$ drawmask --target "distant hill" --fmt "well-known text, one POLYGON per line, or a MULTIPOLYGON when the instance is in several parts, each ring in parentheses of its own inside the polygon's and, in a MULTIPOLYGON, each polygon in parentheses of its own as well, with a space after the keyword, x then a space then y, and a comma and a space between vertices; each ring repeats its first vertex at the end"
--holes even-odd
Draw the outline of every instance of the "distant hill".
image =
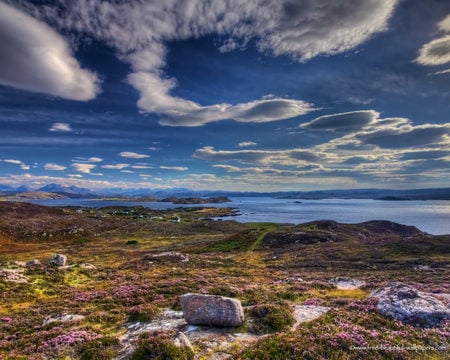
POLYGON ((16 193, 13 195, 7 195, 6 194, 5 199, 9 201, 32 200, 48 200, 61 199, 65 199, 68 197, 62 194, 39 191, 27 191, 25 192, 20 192, 16 193))
POLYGON ((57 184, 52 183, 38 189, 36 191, 51 193, 60 194, 66 196, 70 198, 76 198, 97 197, 97 194, 86 188, 82 188, 74 186, 65 186, 57 184))
POLYGON ((306 199, 313 200, 334 198, 339 199, 368 199, 397 201, 406 200, 450 200, 450 188, 431 188, 400 190, 384 189, 360 189, 301 191, 269 192, 244 192, 222 191, 195 190, 183 188, 154 189, 148 188, 106 188, 93 190, 75 186, 66 186, 53 183, 37 189, 31 189, 25 186, 15 188, 8 185, 0 184, 0 192, 6 195, 14 195, 18 193, 32 191, 38 191, 63 195, 72 198, 99 198, 106 197, 129 198, 141 198, 145 197, 157 199, 174 198, 181 198, 234 197, 269 197, 285 199, 306 199))

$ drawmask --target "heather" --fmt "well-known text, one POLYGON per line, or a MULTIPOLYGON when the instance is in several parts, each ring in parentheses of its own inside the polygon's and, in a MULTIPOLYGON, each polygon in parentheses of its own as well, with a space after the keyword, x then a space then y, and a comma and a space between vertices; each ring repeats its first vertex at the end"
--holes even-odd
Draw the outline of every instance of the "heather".
POLYGON ((21 275, 27 282, 16 282, 0 277, 0 359, 125 359, 130 358, 205 359, 217 357, 236 359, 445 359, 450 337, 448 321, 427 328, 401 322, 378 312, 375 300, 369 297, 373 290, 393 281, 401 281, 447 302, 450 291, 449 270, 449 237, 424 234, 416 229, 384 222, 347 225, 330 222, 318 222, 296 226, 265 223, 240 224, 233 221, 216 221, 204 219, 217 213, 217 209, 201 208, 185 211, 179 209, 145 215, 143 209, 95 209, 81 212, 74 208, 53 209, 26 204, 2 204, 0 219, 0 268, 21 275), (230 297, 240 300, 245 309, 245 323, 239 328, 221 329, 202 327, 192 331, 180 318, 180 296, 189 292, 230 297), (305 309, 321 307, 329 309, 315 319, 296 323, 295 307, 305 309), (333 281, 337 278, 358 279, 366 283, 355 289, 339 289, 333 281), (192 343, 192 349, 174 346, 174 338, 183 331, 192 343), (51 254, 65 254, 69 261, 62 267, 48 265, 51 254), (41 264, 26 266, 25 262, 38 258, 41 264), (174 215, 180 216, 180 223, 171 222, 174 215), (156 220, 150 216, 163 217, 156 220))

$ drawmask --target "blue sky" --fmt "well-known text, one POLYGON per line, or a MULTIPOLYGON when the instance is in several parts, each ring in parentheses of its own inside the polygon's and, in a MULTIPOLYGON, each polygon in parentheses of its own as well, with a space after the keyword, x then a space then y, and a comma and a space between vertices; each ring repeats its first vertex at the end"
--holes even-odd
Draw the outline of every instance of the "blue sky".
POLYGON ((0 0, 0 184, 37 186, 55 183, 93 188, 122 187, 215 189, 245 191, 271 191, 377 187, 382 188, 448 187, 450 175, 450 2, 409 0, 253 0, 206 1, 202 0, 133 1, 56 0, 50 1, 0 0))

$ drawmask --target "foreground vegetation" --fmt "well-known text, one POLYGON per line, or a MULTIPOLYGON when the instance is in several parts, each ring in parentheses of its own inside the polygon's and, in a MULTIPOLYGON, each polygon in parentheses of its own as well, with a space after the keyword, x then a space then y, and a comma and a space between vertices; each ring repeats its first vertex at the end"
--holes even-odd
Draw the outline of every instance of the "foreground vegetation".
MULTIPOLYGON (((448 354, 449 324, 427 329, 405 324, 378 313, 374 302, 367 297, 373 289, 392 281, 402 281, 424 291, 445 295, 450 293, 449 268, 450 236, 430 236, 413 228, 385 222, 373 222, 356 225, 346 225, 323 221, 294 226, 265 223, 242 224, 232 221, 211 221, 211 217, 232 213, 232 209, 182 208, 160 212, 141 208, 114 207, 98 209, 50 208, 21 203, 1 202, 0 207, 0 269, 19 272, 27 282, 13 282, 0 278, 0 359, 151 359, 326 359, 443 359, 448 354), (189 292, 228 296, 240 299, 245 309, 246 323, 239 329, 222 329, 212 333, 207 328, 202 336, 191 337, 192 348, 175 346, 172 340, 178 335, 176 330, 160 328, 130 336, 134 328, 167 319, 167 312, 180 310, 179 296, 189 292), (294 326, 293 305, 323 305, 331 310, 314 320, 294 326), (336 276, 363 279, 367 284, 359 289, 338 289, 328 281, 336 276), (48 260, 53 253, 66 254, 69 266, 59 268, 48 266, 48 260), (80 315, 70 322, 56 319, 63 314, 80 315), (25 267, 23 262, 38 258, 43 264, 25 267)), ((178 330, 189 331, 185 324, 178 330)))

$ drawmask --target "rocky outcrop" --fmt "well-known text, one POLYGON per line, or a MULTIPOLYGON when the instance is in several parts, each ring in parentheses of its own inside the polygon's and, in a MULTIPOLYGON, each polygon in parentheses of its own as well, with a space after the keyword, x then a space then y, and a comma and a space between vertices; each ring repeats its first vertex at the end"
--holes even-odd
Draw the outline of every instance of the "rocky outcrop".
POLYGON ((220 296, 196 294, 188 293, 189 294, 182 295, 180 300, 184 317, 187 323, 193 325, 201 325, 225 327, 237 327, 242 325, 244 320, 244 314, 242 306, 239 300, 220 296))
POLYGON ((67 257, 65 255, 59 254, 53 254, 50 259, 49 261, 49 265, 52 266, 56 266, 60 267, 61 266, 65 266, 67 261, 67 257))
POLYGON ((424 327, 433 327, 438 325, 443 321, 450 319, 450 310, 439 300, 430 294, 422 292, 408 285, 401 283, 393 283, 376 290, 371 293, 370 297, 378 300, 378 310, 383 314, 391 316, 398 320, 407 323, 424 327))
POLYGON ((328 307, 317 305, 294 305, 293 309, 293 313, 296 320, 295 324, 292 326, 292 330, 294 330, 302 323, 306 322, 311 321, 327 313, 331 309, 328 307))
POLYGON ((2 279, 7 282, 20 283, 27 283, 28 281, 27 277, 26 276, 22 274, 22 270, 18 269, 1 269, 0 272, 0 278, 4 278, 2 279))

